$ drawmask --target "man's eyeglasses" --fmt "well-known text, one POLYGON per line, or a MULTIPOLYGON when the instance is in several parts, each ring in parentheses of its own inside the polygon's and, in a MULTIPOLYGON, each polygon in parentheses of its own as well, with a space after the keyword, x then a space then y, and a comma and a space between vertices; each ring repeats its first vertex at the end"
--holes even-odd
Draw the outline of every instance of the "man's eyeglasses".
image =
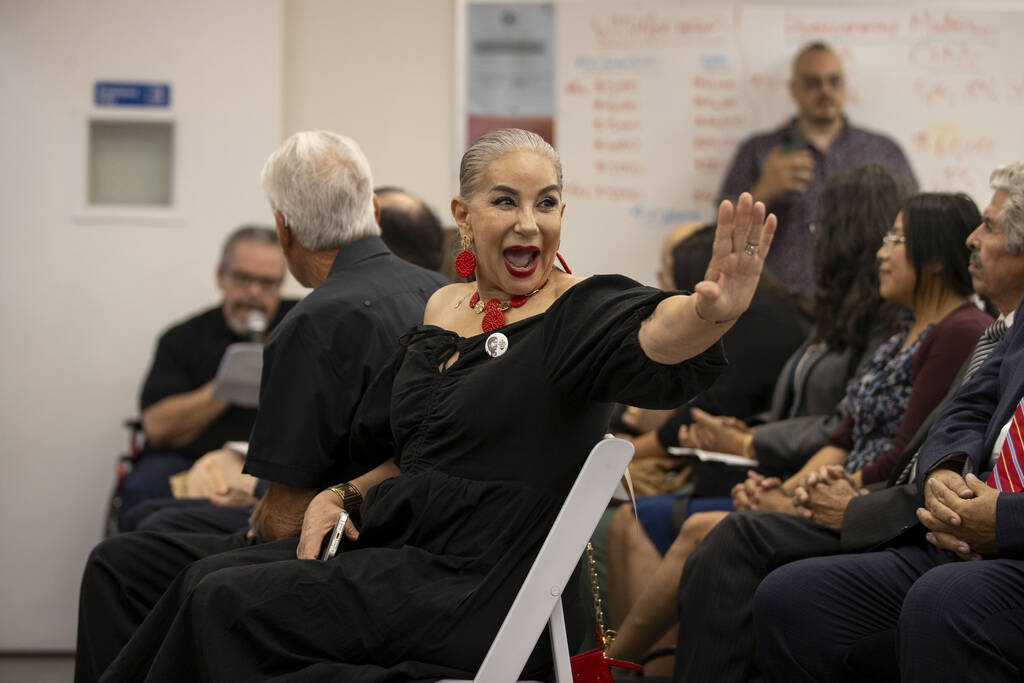
POLYGON ((808 90, 821 90, 826 84, 833 90, 840 90, 845 86, 844 76, 840 75, 832 75, 823 77, 816 75, 804 75, 799 78, 804 88, 808 90))
POLYGON ((890 231, 883 236, 883 243, 887 249, 887 255, 891 256, 893 248, 895 244, 906 244, 906 236, 904 235, 895 233, 890 231))
POLYGON ((271 291, 280 287, 282 283, 282 278, 270 278, 257 276, 243 271, 233 270, 228 270, 225 274, 230 283, 234 286, 241 289, 250 287, 254 285, 265 291, 271 291))

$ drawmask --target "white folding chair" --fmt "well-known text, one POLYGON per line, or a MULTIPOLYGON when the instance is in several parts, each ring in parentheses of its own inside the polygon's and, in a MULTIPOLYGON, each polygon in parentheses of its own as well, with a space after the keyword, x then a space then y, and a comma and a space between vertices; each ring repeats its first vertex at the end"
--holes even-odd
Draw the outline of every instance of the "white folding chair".
MULTIPOLYGON (((520 590, 473 680, 474 683, 516 683, 546 623, 549 627, 557 683, 571 683, 570 658, 561 595, 633 454, 633 447, 630 442, 615 438, 605 438, 594 446, 569 493, 520 590)), ((469 683, 448 679, 438 683, 469 683)))

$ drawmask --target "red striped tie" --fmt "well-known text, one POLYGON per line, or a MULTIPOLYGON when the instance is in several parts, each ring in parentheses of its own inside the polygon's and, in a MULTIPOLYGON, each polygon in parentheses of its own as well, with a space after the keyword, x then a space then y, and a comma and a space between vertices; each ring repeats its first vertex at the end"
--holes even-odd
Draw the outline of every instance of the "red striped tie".
POLYGON ((1003 444, 995 467, 986 483, 990 486, 1000 491, 1019 492, 1024 490, 1024 441, 1024 398, 1022 398, 1015 410, 1010 426, 1003 444))

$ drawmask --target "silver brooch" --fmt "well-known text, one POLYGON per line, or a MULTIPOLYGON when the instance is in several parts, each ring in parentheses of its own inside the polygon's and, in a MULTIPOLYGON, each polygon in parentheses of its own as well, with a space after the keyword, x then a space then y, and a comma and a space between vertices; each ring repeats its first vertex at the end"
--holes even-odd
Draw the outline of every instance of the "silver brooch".
POLYGON ((485 342, 485 348, 488 355, 495 358, 504 354, 508 348, 508 338, 502 333, 496 332, 488 336, 485 342))

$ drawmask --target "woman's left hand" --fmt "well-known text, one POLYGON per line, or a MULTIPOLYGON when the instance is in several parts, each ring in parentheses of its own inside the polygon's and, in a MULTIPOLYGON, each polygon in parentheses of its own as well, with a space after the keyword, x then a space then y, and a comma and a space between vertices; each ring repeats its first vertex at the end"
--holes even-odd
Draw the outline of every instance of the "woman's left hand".
POLYGON ((756 289, 777 225, 777 218, 772 213, 765 217, 766 209, 762 202, 754 202, 750 193, 742 193, 735 206, 726 199, 719 206, 716 232, 712 249, 712 255, 704 280, 694 287, 699 296, 697 304, 700 315, 707 320, 722 321, 735 319, 747 309, 756 289))

